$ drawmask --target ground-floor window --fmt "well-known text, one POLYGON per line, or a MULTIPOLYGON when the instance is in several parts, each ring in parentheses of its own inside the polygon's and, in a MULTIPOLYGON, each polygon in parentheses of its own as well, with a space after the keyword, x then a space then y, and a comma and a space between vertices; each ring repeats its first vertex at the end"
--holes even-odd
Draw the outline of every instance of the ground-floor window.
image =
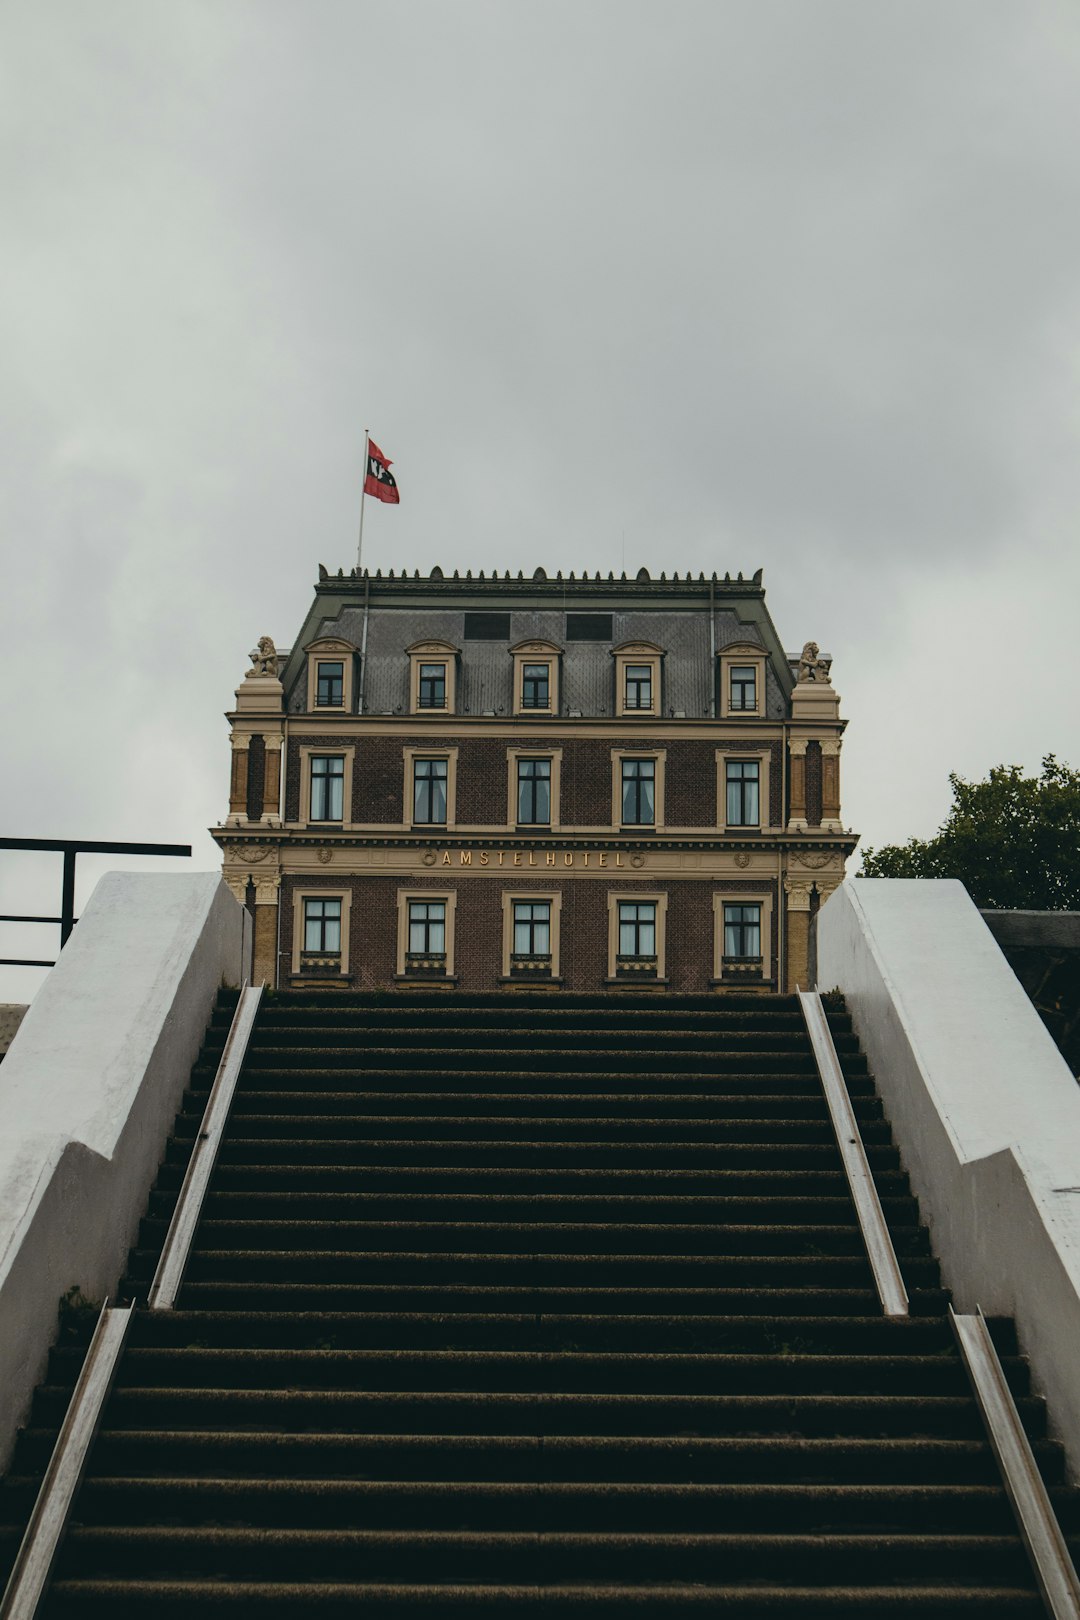
POLYGON ((664 939, 667 896, 658 894, 624 894, 609 895, 609 979, 663 979, 665 975, 664 954, 664 939))
POLYGON ((399 915, 397 977, 447 978, 453 975, 453 924, 456 896, 451 892, 434 893, 398 891, 399 915))
POLYGON ((294 919, 291 958, 291 972, 293 976, 339 979, 348 973, 350 896, 346 891, 335 892, 300 890, 293 895, 294 919))
POLYGON ((773 897, 765 894, 736 894, 717 892, 714 897, 715 937, 714 982, 720 984, 762 984, 772 981, 772 925, 773 897))

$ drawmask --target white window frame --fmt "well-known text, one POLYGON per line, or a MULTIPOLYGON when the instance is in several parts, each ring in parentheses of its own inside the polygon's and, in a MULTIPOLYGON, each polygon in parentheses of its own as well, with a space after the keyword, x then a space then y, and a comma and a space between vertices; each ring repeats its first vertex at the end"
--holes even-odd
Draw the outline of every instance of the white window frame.
POLYGON ((666 749, 635 749, 623 747, 611 750, 612 768, 612 826, 629 833, 637 831, 647 833, 663 830, 665 821, 666 749), (650 759, 654 761, 654 823, 632 823, 622 821, 622 760, 641 760, 650 759))
POLYGON ((313 829, 352 827, 352 798, 355 745, 334 744, 326 745, 302 744, 299 749, 300 761, 300 792, 298 824, 313 829), (344 760, 343 803, 343 815, 340 821, 312 821, 311 816, 311 790, 312 782, 311 761, 313 757, 328 757, 341 756, 344 760))
MULTIPOLYGON (((291 971, 293 977, 303 976, 301 961, 305 953, 303 949, 305 901, 310 900, 339 900, 341 904, 341 935, 340 976, 346 979, 349 975, 350 923, 352 891, 348 889, 318 887, 297 889, 292 892, 293 924, 291 971)), ((312 975, 314 982, 319 976, 312 975)))
POLYGON ((764 650, 758 644, 735 644, 725 648, 718 654, 720 694, 719 717, 723 719, 761 719, 765 717, 766 709, 765 682, 767 658, 764 650), (754 708, 733 709, 731 705, 731 670, 745 666, 753 666, 755 670, 755 690, 756 704, 754 708))
POLYGON ((655 978, 642 978, 640 984, 667 983, 666 945, 668 897, 667 891, 636 891, 614 890, 608 892, 608 951, 607 982, 623 984, 640 982, 617 974, 617 965, 619 937, 619 903, 651 903, 656 905, 656 919, 657 969, 655 978))
POLYGON ((438 640, 415 643, 406 650, 410 660, 409 711, 414 716, 435 718, 457 714, 457 662, 460 651, 450 643, 438 640), (419 700, 420 694, 420 665, 439 663, 445 664, 445 675, 446 705, 440 708, 421 708, 419 700))
POLYGON ((507 827, 513 829, 520 827, 526 830, 534 828, 539 832, 558 829, 560 825, 561 775, 562 748, 555 749, 539 746, 534 748, 516 747, 507 750, 508 790, 507 827), (519 823, 517 819, 518 807, 518 762, 523 759, 548 759, 551 765, 550 783, 551 817, 549 823, 519 823))
POLYGON ((742 750, 720 747, 715 750, 717 790, 717 827, 722 831, 730 831, 735 834, 743 832, 766 831, 772 827, 770 815, 770 771, 772 756, 771 748, 742 750), (727 764, 733 762, 757 761, 759 765, 759 821, 755 824, 729 824, 727 820, 727 764))
POLYGON ((456 826, 457 748, 446 748, 436 745, 430 747, 410 746, 403 748, 404 778, 403 809, 403 826, 423 831, 428 829, 450 831, 456 826), (443 823, 413 821, 415 764, 416 759, 445 759, 447 763, 447 820, 443 823))
POLYGON ((453 979, 455 967, 455 930, 457 890, 441 890, 404 888, 397 891, 398 923, 397 932, 396 979, 421 984, 445 983, 453 979), (442 902, 446 905, 445 928, 445 970, 443 975, 409 974, 406 962, 409 938, 409 903, 414 902, 442 902))
POLYGON ((524 975, 511 976, 514 933, 514 904, 545 902, 550 904, 551 976, 538 977, 536 983, 549 983, 560 979, 561 914, 562 894, 560 890, 547 891, 508 889, 502 895, 503 928, 502 979, 518 984, 530 982, 524 975))
POLYGON ((616 717, 658 719, 662 712, 661 676, 664 651, 658 645, 646 642, 627 642, 612 649, 612 656, 615 661, 615 703, 614 712, 616 717), (627 708, 626 703, 626 673, 629 666, 648 666, 651 670, 651 692, 652 702, 648 708, 627 708))

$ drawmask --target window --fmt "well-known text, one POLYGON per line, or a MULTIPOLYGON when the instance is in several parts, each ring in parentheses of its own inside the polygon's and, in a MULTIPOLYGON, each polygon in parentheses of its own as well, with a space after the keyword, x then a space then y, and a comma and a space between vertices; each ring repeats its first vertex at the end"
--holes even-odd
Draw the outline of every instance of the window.
POLYGON ((725 902, 723 907, 724 929, 724 960, 747 961, 760 961, 762 953, 761 906, 760 902, 744 903, 725 902))
POLYGON ((413 819, 415 823, 445 825, 447 821, 447 806, 448 760, 444 758, 428 758, 418 757, 413 759, 413 819))
POLYGON ((442 663, 421 663, 419 671, 419 709, 444 709, 446 705, 446 665, 442 663))
POLYGON ((303 901, 303 951, 305 955, 341 955, 341 939, 342 901, 336 898, 308 898, 303 901))
POLYGON ((456 893, 449 891, 398 890, 397 980, 454 982, 454 920, 456 905, 456 893))
POLYGON ((520 825, 551 825, 551 760, 547 758, 519 758, 517 762, 517 820, 520 825))
POLYGON ((316 668, 316 707, 342 707, 344 702, 344 663, 340 661, 318 661, 316 668))
POLYGON ((653 758, 641 759, 623 758, 621 769, 622 786, 621 803, 621 819, 625 825, 655 825, 655 776, 656 762, 653 758))
POLYGON ((759 792, 760 765, 758 760, 741 761, 729 759, 726 764, 726 822, 729 827, 745 826, 756 827, 760 825, 760 803, 759 792))
POLYGON ((324 636, 306 644, 303 649, 307 664, 306 705, 309 712, 327 708, 349 710, 353 707, 354 685, 354 674, 358 659, 358 650, 354 644, 340 638, 324 636))
POLYGON ((409 678, 409 712, 415 714, 450 714, 456 712, 456 677, 459 649, 447 641, 430 639, 413 644, 406 650, 410 661, 409 678))
POLYGON ((310 761, 310 821, 339 822, 343 821, 345 765, 344 755, 312 755, 310 761))
POLYGON ((551 905, 549 901, 514 901, 514 931, 513 952, 514 956, 549 957, 551 953, 551 905))
POLYGON ((550 666, 546 663, 540 664, 527 664, 523 665, 522 690, 522 708, 547 710, 550 706, 550 666))
POLYGON ((630 958, 656 958, 656 902, 634 902, 620 901, 619 906, 619 937, 618 956, 630 958))
POLYGON ((653 707, 652 686, 653 673, 651 665, 627 665, 625 671, 625 709, 630 710, 647 710, 653 707))
POLYGON ((719 718, 733 717, 764 716, 766 705, 766 654, 760 646, 749 642, 730 644, 718 654, 717 683, 717 713, 719 718))
POLYGON ((730 710, 735 711, 757 710, 757 696, 756 669, 749 665, 733 665, 730 670, 730 710))
POLYGON ((532 638, 516 644, 509 649, 513 662, 513 709, 515 713, 530 715, 554 715, 559 710, 559 679, 561 648, 549 641, 532 638))
POLYGON ((410 901, 409 906, 409 920, 408 951, 410 955, 445 956, 446 946, 446 906, 444 901, 410 901))
POLYGON ((615 670, 614 693, 616 715, 634 716, 659 713, 661 690, 661 673, 664 650, 656 644, 640 640, 622 643, 611 650, 615 670))

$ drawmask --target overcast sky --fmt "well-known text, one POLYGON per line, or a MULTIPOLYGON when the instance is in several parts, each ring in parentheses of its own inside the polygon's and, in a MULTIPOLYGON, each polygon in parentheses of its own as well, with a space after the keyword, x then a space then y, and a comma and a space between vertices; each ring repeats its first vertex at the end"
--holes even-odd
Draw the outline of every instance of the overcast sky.
MULTIPOLYGON (((789 651, 813 637, 830 653, 849 726, 843 757, 844 817, 871 845, 933 832, 948 808, 947 771, 978 777, 1003 759, 1034 769, 1047 750, 1080 765, 1076 621, 1080 602, 1080 6, 1048 0, 214 0, 7 0, 0 10, 2 287, 3 830, 12 835, 191 841, 200 869, 218 864, 206 827, 227 810, 228 732, 222 716, 259 634, 292 643, 318 569, 354 563, 364 425, 396 463, 401 507, 368 506, 364 552, 372 567, 764 570, 770 610, 789 651)), ((59 900, 59 860, 0 855, 0 911, 53 912, 59 900)), ((0 955, 51 955, 56 931, 0 928, 0 955)), ((40 974, 0 968, 0 1000, 27 999, 40 974)), ((86 861, 78 902, 107 863, 86 861)))

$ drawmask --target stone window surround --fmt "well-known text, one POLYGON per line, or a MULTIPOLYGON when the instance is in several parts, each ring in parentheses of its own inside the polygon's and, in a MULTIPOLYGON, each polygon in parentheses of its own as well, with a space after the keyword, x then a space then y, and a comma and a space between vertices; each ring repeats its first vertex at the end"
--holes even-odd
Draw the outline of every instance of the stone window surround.
POLYGON ((662 697, 661 684, 664 650, 655 644, 642 641, 622 643, 610 651, 615 663, 615 698, 614 713, 617 718, 630 718, 641 717, 655 720, 662 714, 662 697), (626 669, 632 665, 648 666, 652 673, 651 689, 652 702, 649 708, 626 708, 626 669))
POLYGON ((561 697, 561 669, 562 649, 555 644, 544 640, 534 639, 515 644, 510 650, 513 661, 513 693, 512 714, 524 716, 552 717, 559 714, 561 697), (547 708, 523 707, 523 686, 525 664, 548 664, 549 674, 549 702, 547 708))
POLYGON ((740 750, 729 747, 718 747, 715 751, 717 779, 717 826, 719 830, 737 833, 748 831, 771 831, 770 773, 772 750, 768 747, 740 750), (727 798, 726 765, 729 760, 733 762, 759 761, 759 821, 755 824, 736 825, 729 828, 727 821, 727 798))
MULTIPOLYGON (((561 908, 563 891, 518 890, 506 889, 502 896, 503 928, 502 975, 504 980, 511 981, 511 957, 513 950, 514 921, 513 908, 515 902, 550 902, 551 975, 536 982, 545 983, 560 981, 561 908)), ((514 979, 513 983, 521 983, 520 979, 514 979)))
POLYGON ((451 715, 456 713, 458 649, 448 642, 440 640, 429 640, 413 644, 406 650, 410 660, 409 703, 409 714, 422 716, 451 715), (446 682, 446 705, 441 708, 421 708, 419 702, 420 666, 428 663, 445 664, 446 682))
POLYGON ((711 982, 715 985, 723 983, 724 904, 759 904, 761 908, 761 946, 762 980, 766 984, 773 979, 773 921, 774 897, 771 890, 763 889, 759 891, 735 891, 715 890, 713 896, 714 927, 713 978, 711 982))
POLYGON ((455 953, 455 917, 457 897, 457 889, 445 890, 402 888, 397 891, 398 922, 395 979, 418 984, 428 984, 453 981, 454 977, 455 953), (442 977, 431 975, 409 975, 406 963, 409 933, 409 902, 442 902, 446 905, 445 928, 445 973, 442 977))
POLYGON ((317 829, 328 827, 347 827, 352 825, 352 791, 355 745, 315 745, 301 744, 299 748, 300 768, 300 792, 298 822, 302 826, 317 829), (343 815, 340 821, 312 821, 310 816, 311 804, 311 760, 313 756, 320 757, 342 757, 344 761, 343 804, 343 815))
POLYGON ((614 828, 637 832, 662 831, 665 825, 664 815, 666 768, 666 749, 636 749, 623 746, 611 749, 612 771, 612 824, 614 828), (622 763, 624 759, 652 759, 655 763, 654 788, 654 822, 650 824, 644 823, 625 823, 622 818, 622 763))
POLYGON ((354 709, 354 679, 357 650, 353 644, 340 638, 322 637, 308 644, 304 649, 307 660, 307 692, 306 705, 308 713, 317 715, 328 714, 351 714, 354 709), (317 705, 317 671, 319 662, 338 662, 343 664, 343 702, 339 705, 317 705))
POLYGON ((669 896, 666 891, 613 891, 608 892, 608 940, 607 983, 624 985, 628 982, 637 987, 667 982, 666 965, 666 919, 669 896), (637 981, 618 977, 616 972, 619 936, 619 902, 636 903, 654 903, 656 907, 656 922, 657 970, 656 977, 637 981))
POLYGON ((349 964, 350 918, 352 894, 352 888, 302 888, 293 889, 291 897, 293 908, 293 931, 291 965, 292 976, 302 975, 301 962, 303 940, 305 901, 310 899, 341 900, 341 976, 348 978, 349 964))
POLYGON ((404 771, 403 808, 402 826, 408 829, 416 828, 420 830, 439 829, 452 832, 456 825, 456 796, 458 747, 445 748, 437 745, 431 746, 408 746, 403 748, 404 771), (445 823, 414 822, 414 761, 418 759, 447 759, 447 813, 445 823))
POLYGON ((718 652, 720 697, 719 719, 765 718, 766 653, 760 645, 749 643, 735 643, 718 652), (730 701, 730 674, 733 667, 754 666, 756 671, 755 692, 757 701, 754 709, 732 709, 730 701))
POLYGON ((517 746, 507 749, 508 793, 506 826, 510 829, 516 830, 521 827, 527 830, 550 831, 560 829, 561 767, 563 749, 541 746, 533 748, 517 746), (550 791, 551 817, 549 823, 519 823, 517 818, 518 808, 518 784, 517 767, 519 759, 546 759, 551 761, 550 791))

